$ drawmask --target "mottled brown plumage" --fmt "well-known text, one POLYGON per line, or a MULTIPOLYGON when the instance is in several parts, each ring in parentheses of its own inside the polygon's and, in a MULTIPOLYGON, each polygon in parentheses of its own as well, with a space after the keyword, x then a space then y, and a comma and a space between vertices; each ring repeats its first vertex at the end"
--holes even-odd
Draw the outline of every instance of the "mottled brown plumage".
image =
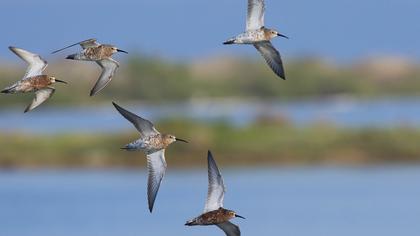
POLYGON ((173 135, 167 134, 162 134, 154 127, 153 123, 121 107, 115 103, 113 104, 120 114, 132 123, 140 133, 140 138, 126 145, 123 149, 130 151, 140 150, 145 152, 147 156, 148 176, 148 187, 147 185, 149 212, 152 212, 155 200, 166 170, 165 150, 168 146, 176 141, 187 142, 186 140, 177 138, 173 135))
POLYGON ((94 47, 90 47, 85 49, 84 54, 85 55, 87 60, 91 60, 96 61, 110 58, 113 54, 117 52, 118 49, 114 46, 101 44, 101 45, 94 47))
POLYGON ((207 198, 203 214, 186 222, 185 225, 189 226, 210 225, 215 225, 224 231, 227 236, 240 236, 241 233, 239 227, 231 222, 229 221, 236 217, 243 218, 234 211, 223 208, 223 204, 225 189, 224 182, 220 172, 214 159, 210 151, 208 151, 208 191, 207 198))
POLYGON ((264 22, 265 8, 265 4, 264 0, 248 0, 248 8, 246 24, 246 31, 240 34, 235 37, 231 38, 224 42, 224 44, 252 44, 259 52, 276 75, 283 79, 286 79, 282 61, 280 53, 275 48, 271 43, 270 40, 278 36, 288 38, 284 35, 275 30, 266 28, 264 22))
POLYGON ((25 113, 35 108, 51 97, 55 90, 51 85, 57 82, 67 83, 57 79, 53 76, 46 75, 42 73, 47 66, 47 62, 38 55, 22 49, 14 47, 10 47, 8 48, 23 60, 28 63, 28 68, 23 78, 18 81, 12 85, 2 90, 1 93, 5 93, 10 94, 20 93, 35 92, 35 97, 30 105, 26 108, 25 113))
POLYGON ((112 58, 112 55, 117 52, 127 53, 126 51, 119 49, 115 46, 107 44, 101 44, 97 43, 96 39, 88 39, 75 44, 73 44, 53 52, 51 53, 56 53, 63 50, 76 45, 80 45, 83 50, 78 53, 72 54, 67 56, 66 59, 74 60, 93 61, 97 63, 102 69, 102 73, 95 84, 90 93, 90 96, 93 96, 107 86, 107 85, 112 79, 116 71, 119 66, 118 62, 112 58))
POLYGON ((212 211, 204 213, 201 215, 186 223, 186 225, 190 226, 197 225, 214 225, 223 223, 232 219, 236 217, 236 213, 233 211, 225 209, 221 207, 219 209, 212 211))
POLYGON ((55 77, 50 76, 46 75, 38 75, 40 76, 35 76, 27 78, 20 83, 16 89, 17 92, 21 92, 25 93, 27 92, 31 92, 42 89, 48 87, 53 84, 53 81, 55 81, 55 77))

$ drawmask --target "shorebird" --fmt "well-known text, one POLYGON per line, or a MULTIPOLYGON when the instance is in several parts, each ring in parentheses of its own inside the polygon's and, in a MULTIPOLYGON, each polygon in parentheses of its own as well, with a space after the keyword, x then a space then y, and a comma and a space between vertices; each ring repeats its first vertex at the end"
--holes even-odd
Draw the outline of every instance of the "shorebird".
POLYGON ((224 44, 252 44, 260 53, 271 68, 280 78, 285 79, 285 75, 282 60, 279 52, 275 49, 270 40, 278 36, 288 38, 288 37, 284 35, 273 29, 265 28, 264 23, 264 19, 265 5, 264 0, 248 0, 248 7, 246 25, 246 31, 224 42, 224 44))
POLYGON ((90 93, 90 96, 94 96, 106 86, 111 80, 116 70, 119 66, 119 63, 115 60, 110 57, 115 53, 118 52, 128 53, 126 51, 119 49, 113 45, 103 44, 99 44, 96 39, 89 39, 81 42, 76 43, 63 48, 52 52, 53 54, 76 45, 80 45, 83 49, 81 52, 67 56, 66 59, 75 60, 94 61, 102 68, 102 72, 99 78, 90 93))
POLYGON ((40 105, 50 97, 52 96, 55 91, 55 88, 51 86, 57 82, 68 84, 65 81, 59 80, 52 76, 42 74, 42 73, 48 65, 47 62, 38 55, 22 49, 14 47, 9 47, 10 50, 23 60, 29 64, 26 72, 22 79, 18 81, 12 85, 2 90, 1 93, 11 94, 20 93, 35 92, 35 97, 30 105, 25 109, 25 113, 35 108, 40 105))
POLYGON ((166 171, 165 150, 171 143, 178 141, 188 143, 186 140, 180 139, 170 134, 162 134, 154 127, 153 123, 126 110, 113 102, 113 104, 119 113, 125 118, 133 124, 140 134, 140 138, 137 140, 126 145, 123 149, 130 151, 134 151, 139 150, 144 151, 147 156, 148 180, 148 186, 147 190, 149 211, 152 212, 157 193, 166 171))
POLYGON ((240 236, 240 230, 238 226, 228 221, 236 217, 240 218, 245 219, 245 218, 235 213, 235 211, 224 209, 223 204, 225 189, 223 179, 214 159, 210 151, 208 151, 208 190, 207 199, 204 210, 203 214, 191 220, 187 221, 185 225, 190 226, 202 225, 206 226, 211 225, 216 225, 225 232, 227 236, 240 236))

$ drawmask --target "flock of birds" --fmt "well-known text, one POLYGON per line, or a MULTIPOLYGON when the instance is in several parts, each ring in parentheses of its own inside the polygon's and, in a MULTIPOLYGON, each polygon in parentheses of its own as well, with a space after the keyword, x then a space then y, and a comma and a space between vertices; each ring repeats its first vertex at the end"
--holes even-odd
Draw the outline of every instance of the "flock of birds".
MULTIPOLYGON (((188 143, 186 140, 178 138, 170 134, 162 134, 154 127, 153 123, 125 109, 113 102, 114 106, 121 115, 133 124, 140 134, 140 138, 126 145, 123 149, 130 151, 143 150, 147 156, 148 178, 147 194, 149 210, 152 212, 155 200, 166 170, 165 149, 171 144, 177 141, 188 143)), ((252 44, 260 53, 276 75, 283 79, 286 79, 280 54, 269 41, 278 36, 288 38, 275 30, 264 27, 264 17, 265 5, 264 0, 248 0, 248 6, 246 26, 246 31, 224 42, 224 44, 252 44)), ((237 236, 241 234, 238 226, 228 221, 236 217, 243 218, 234 211, 223 208, 223 203, 225 188, 222 176, 212 155, 209 150, 208 155, 208 194, 203 214, 186 222, 186 226, 205 225, 216 225, 225 232, 227 236, 237 236)), ((54 83, 67 83, 52 76, 43 73, 47 66, 47 62, 38 55, 23 49, 15 47, 8 47, 12 52, 29 64, 26 72, 22 79, 1 91, 8 94, 35 92, 35 97, 25 110, 27 113, 40 105, 55 93, 54 83)), ((69 55, 65 58, 71 60, 94 61, 103 69, 89 96, 94 96, 104 89, 111 80, 119 66, 118 62, 111 57, 117 52, 128 53, 112 45, 99 43, 94 39, 88 39, 52 52, 56 53, 80 44, 82 51, 69 55)))

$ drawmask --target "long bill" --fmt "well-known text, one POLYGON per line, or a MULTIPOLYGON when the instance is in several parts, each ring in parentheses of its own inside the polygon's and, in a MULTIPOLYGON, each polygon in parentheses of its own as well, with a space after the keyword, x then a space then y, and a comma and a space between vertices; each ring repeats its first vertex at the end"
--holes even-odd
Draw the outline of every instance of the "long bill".
POLYGON ((61 80, 55 79, 56 82, 64 83, 65 84, 69 84, 66 82, 61 80))
POLYGON ((128 54, 128 52, 120 49, 117 49, 118 52, 120 52, 128 54))
POLYGON ((183 139, 177 138, 174 139, 177 141, 181 141, 182 142, 189 143, 189 142, 183 139))
POLYGON ((289 39, 289 37, 280 33, 277 33, 277 35, 284 38, 289 39))
POLYGON ((237 214, 234 215, 239 218, 246 219, 246 218, 237 214))

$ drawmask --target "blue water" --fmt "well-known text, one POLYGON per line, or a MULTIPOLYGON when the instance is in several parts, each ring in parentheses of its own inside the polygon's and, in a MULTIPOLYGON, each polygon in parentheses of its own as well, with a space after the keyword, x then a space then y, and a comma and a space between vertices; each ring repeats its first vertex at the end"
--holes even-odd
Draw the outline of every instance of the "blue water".
MULTIPOLYGON (((247 102, 236 100, 224 101, 195 101, 179 104, 158 105, 136 104, 132 106, 121 104, 136 113, 155 122, 164 119, 176 118, 181 119, 189 119, 208 122, 224 121, 239 126, 250 124, 261 117, 268 117, 285 119, 296 125, 308 125, 319 122, 333 124, 344 127, 395 127, 399 126, 410 127, 420 127, 420 97, 410 97, 406 98, 393 98, 373 100, 362 100, 342 98, 296 102, 247 102)), ((94 108, 65 108, 65 109, 43 106, 27 114, 23 114, 22 109, 17 108, 0 110, 0 132, 58 133, 63 132, 116 132, 132 130, 132 126, 110 105, 94 108)))
MULTIPOLYGON (((233 221, 241 227, 242 235, 347 236, 370 236, 374 235, 389 236, 401 235, 408 236, 420 236, 420 167, 331 168, 314 168, 266 169, 232 169, 222 168, 227 188, 225 199, 225 207, 236 210, 247 219, 237 219, 233 221)), ((203 208, 207 189, 207 174, 205 170, 176 170, 169 169, 158 196, 153 214, 148 213, 146 199, 146 173, 140 170, 88 171, 66 171, 0 172, 0 236, 84 236, 187 235, 224 235, 217 227, 198 227, 188 228, 183 225, 186 220, 201 213, 203 208)))

